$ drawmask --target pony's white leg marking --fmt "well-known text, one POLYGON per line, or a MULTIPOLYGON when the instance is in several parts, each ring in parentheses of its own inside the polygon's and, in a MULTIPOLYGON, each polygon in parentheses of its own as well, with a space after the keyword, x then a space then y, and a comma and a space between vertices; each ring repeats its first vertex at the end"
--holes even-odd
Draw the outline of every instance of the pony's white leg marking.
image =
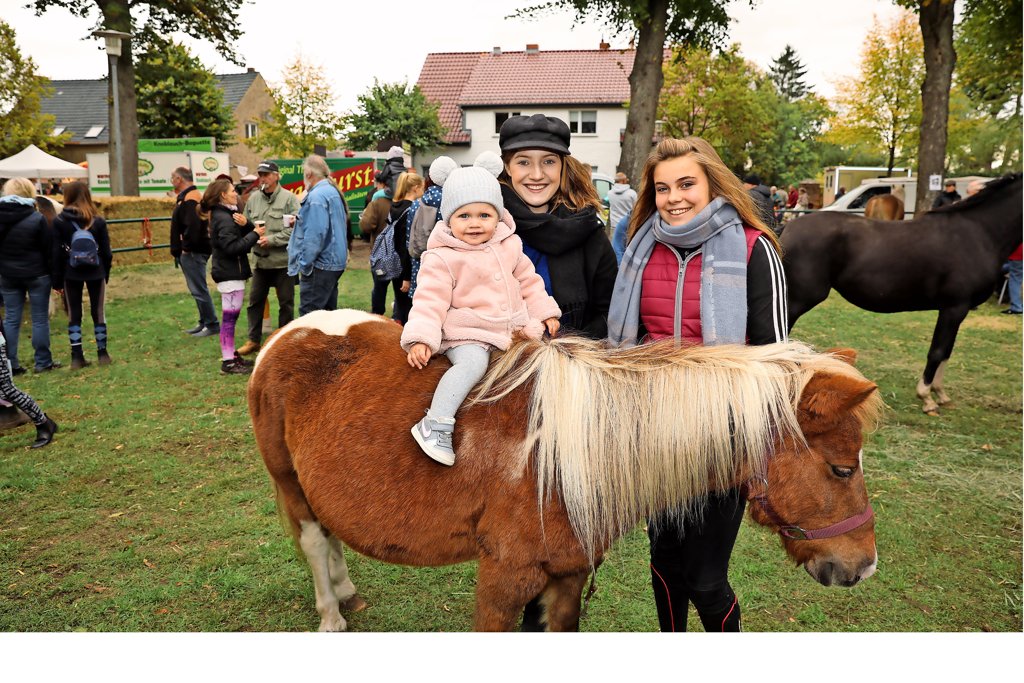
POLYGON ((292 321, 271 338, 262 348, 256 359, 254 369, 259 366, 261 360, 278 339, 293 331, 304 328, 317 329, 327 334, 335 336, 344 336, 353 325, 367 322, 376 321, 393 325, 383 317, 365 312, 351 309, 342 309, 334 311, 314 311, 292 321))
POLYGON ((919 381, 916 390, 916 395, 923 401, 922 411, 926 413, 931 413, 938 410, 938 404, 932 399, 931 394, 932 384, 926 384, 923 378, 919 381))
POLYGON ((312 571, 317 611, 321 615, 320 631, 345 631, 347 622, 340 614, 339 603, 332 586, 329 565, 330 546, 321 526, 318 522, 305 520, 301 522, 300 543, 312 571))
POLYGON ((356 594, 357 590, 350 578, 346 561, 343 552, 343 544, 332 534, 328 539, 330 551, 329 556, 329 569, 333 591, 339 602, 343 603, 356 594))
POLYGON ((944 390, 943 384, 944 370, 948 361, 942 361, 939 365, 934 376, 931 388, 934 393, 939 405, 948 403, 952 400, 944 390))

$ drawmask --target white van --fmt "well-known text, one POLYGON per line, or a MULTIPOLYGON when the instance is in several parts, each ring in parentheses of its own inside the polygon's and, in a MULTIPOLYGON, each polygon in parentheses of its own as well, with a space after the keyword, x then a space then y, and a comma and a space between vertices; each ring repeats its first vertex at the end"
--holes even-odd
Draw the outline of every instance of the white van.
MULTIPOLYGON (((883 194, 895 194, 904 200, 905 212, 905 221, 914 218, 914 207, 916 199, 917 177, 885 177, 863 180, 861 184, 842 196, 830 205, 821 209, 823 211, 838 211, 863 214, 865 206, 871 197, 883 194)), ((963 176, 949 179, 955 181, 957 192, 963 197, 967 197, 967 186, 976 179, 987 183, 991 178, 979 176, 963 176)))

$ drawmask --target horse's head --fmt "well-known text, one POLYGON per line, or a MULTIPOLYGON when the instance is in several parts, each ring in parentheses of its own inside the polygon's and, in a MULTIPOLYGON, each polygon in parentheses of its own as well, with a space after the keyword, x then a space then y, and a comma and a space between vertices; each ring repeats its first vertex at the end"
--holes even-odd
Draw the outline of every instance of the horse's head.
MULTIPOLYGON (((798 405, 798 421, 807 445, 788 437, 769 459, 765 476, 750 484, 751 514, 756 522, 777 529, 788 554, 821 584, 851 586, 873 574, 877 564, 873 517, 865 485, 862 467, 863 427, 876 416, 881 404, 874 385, 850 367, 835 363, 830 368, 816 369, 803 390, 798 405)), ((853 352, 834 354, 852 364, 853 352)))

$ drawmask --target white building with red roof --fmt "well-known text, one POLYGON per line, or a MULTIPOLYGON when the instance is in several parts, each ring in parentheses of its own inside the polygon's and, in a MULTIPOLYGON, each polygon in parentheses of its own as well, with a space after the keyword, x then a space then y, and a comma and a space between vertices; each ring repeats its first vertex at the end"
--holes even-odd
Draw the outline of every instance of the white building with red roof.
POLYGON ((413 163, 424 172, 434 158, 444 153, 463 165, 471 164, 478 154, 486 150, 498 152, 498 133, 502 122, 510 116, 540 114, 561 118, 569 124, 572 135, 572 155, 601 173, 614 174, 620 156, 622 135, 625 129, 630 88, 628 80, 636 50, 611 49, 605 42, 596 50, 561 50, 541 51, 537 45, 527 45, 524 51, 504 51, 497 47, 490 52, 428 54, 416 84, 428 99, 440 103, 439 120, 448 130, 444 146, 415 156, 413 163))

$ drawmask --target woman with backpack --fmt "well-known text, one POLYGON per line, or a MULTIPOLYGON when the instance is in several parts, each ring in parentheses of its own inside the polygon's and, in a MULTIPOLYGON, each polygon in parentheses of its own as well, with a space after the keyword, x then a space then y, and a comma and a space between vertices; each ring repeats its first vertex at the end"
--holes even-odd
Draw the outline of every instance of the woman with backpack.
MULTIPOLYGON (((386 237, 391 231, 391 244, 394 252, 398 255, 401 266, 401 273, 396 278, 380 278, 374 274, 374 287, 371 299, 371 312, 383 315, 385 311, 385 301, 388 284, 391 284, 394 294, 394 309, 392 318, 404 325, 412 305, 412 299, 409 293, 411 282, 411 261, 408 249, 408 213, 414 200, 418 200, 424 193, 424 178, 413 172, 401 173, 396 183, 394 198, 388 216, 388 225, 377 239, 386 237)), ((376 249, 371 252, 371 261, 380 250, 376 249)))
POLYGON ((53 273, 53 289, 64 294, 69 313, 68 333, 71 346, 71 370, 77 370, 89 365, 84 355, 82 344, 83 291, 88 290, 99 365, 108 365, 112 361, 107 349, 108 335, 104 305, 106 284, 109 280, 112 263, 112 253, 107 225, 92 200, 88 185, 85 181, 74 181, 64 187, 64 209, 54 221, 53 226, 62 253, 58 253, 53 273))
POLYGON ((245 292, 245 281, 252 277, 248 254, 265 232, 265 227, 256 227, 238 209, 238 193, 229 179, 217 179, 207 187, 197 208, 200 219, 208 223, 212 249, 211 275, 222 297, 222 319, 220 329, 220 341, 222 356, 220 372, 224 374, 249 374, 252 370, 252 363, 243 359, 235 350, 235 327, 240 314, 245 292))

